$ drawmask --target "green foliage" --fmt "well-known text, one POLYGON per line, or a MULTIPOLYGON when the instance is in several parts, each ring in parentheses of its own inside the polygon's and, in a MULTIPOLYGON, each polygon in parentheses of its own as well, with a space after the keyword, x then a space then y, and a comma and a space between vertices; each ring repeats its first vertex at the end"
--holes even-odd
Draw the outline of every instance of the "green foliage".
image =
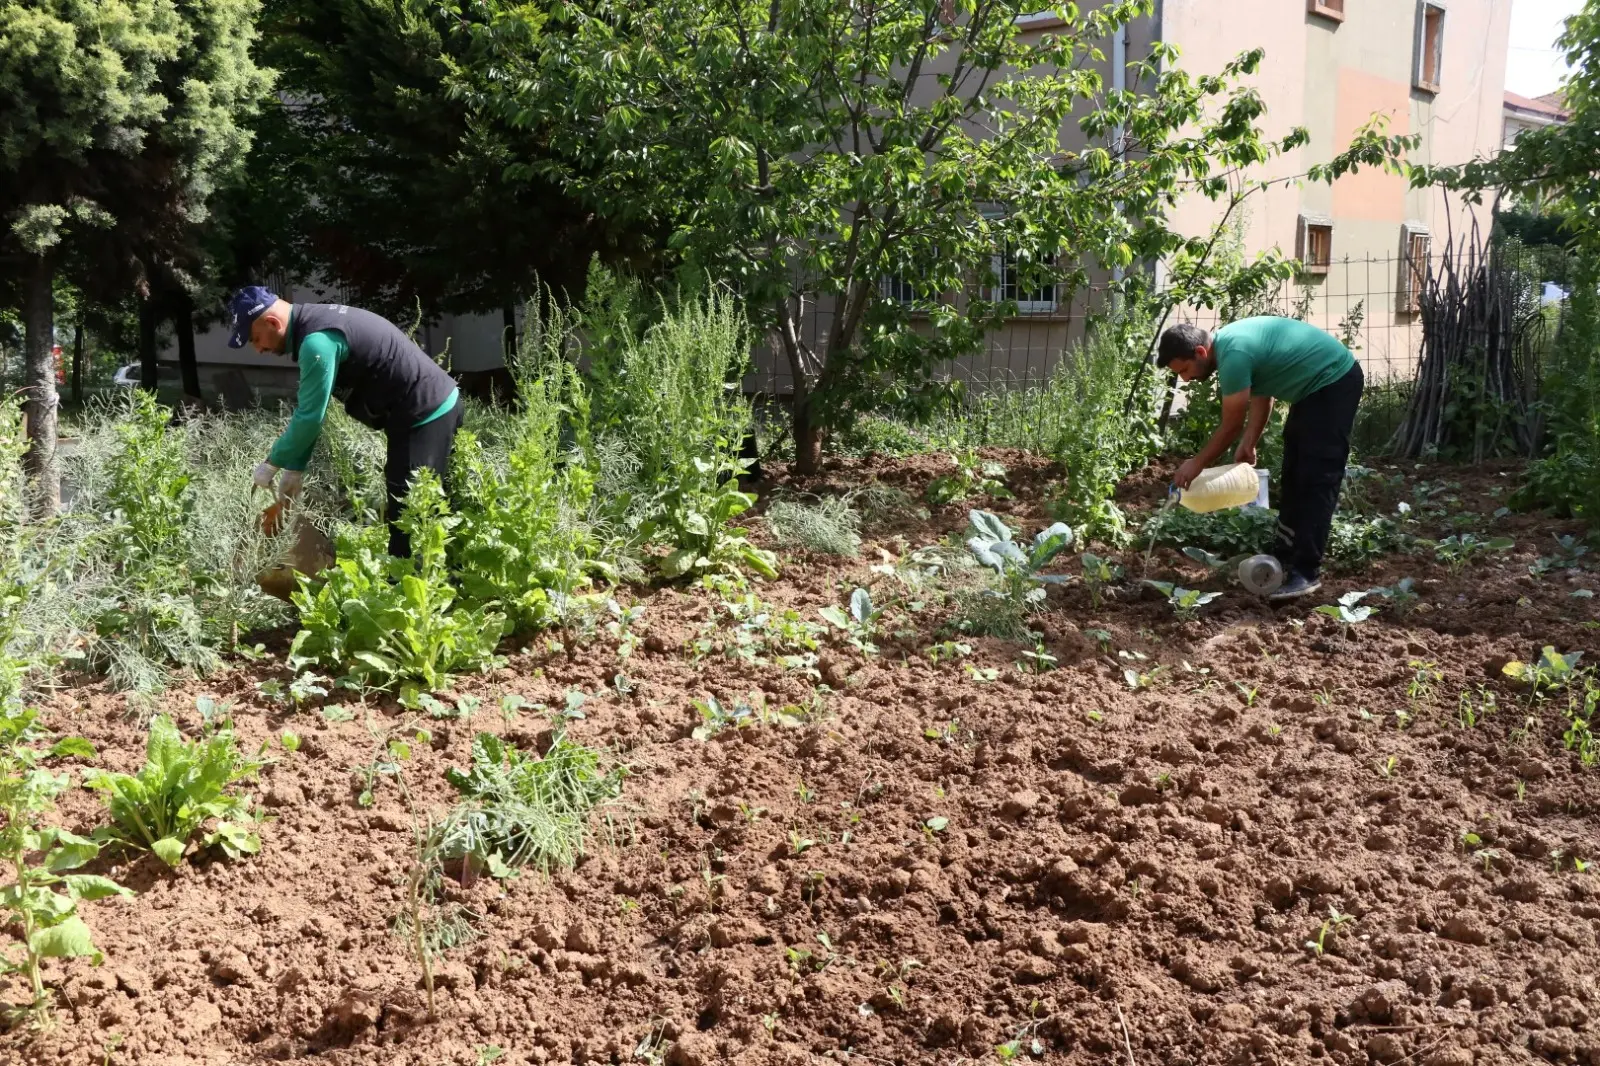
POLYGON ((449 858, 469 856, 498 877, 529 865, 544 874, 576 863, 590 837, 594 810, 619 796, 623 770, 601 771, 598 752, 569 740, 559 724, 544 757, 535 757, 493 735, 479 732, 473 740, 470 764, 466 770, 450 769, 445 775, 463 799, 448 819, 441 850, 449 858))
POLYGON ((196 740, 186 742, 171 719, 164 715, 153 716, 149 726, 145 765, 134 775, 97 770, 85 774, 85 786, 101 793, 113 823, 95 834, 98 840, 151 851, 170 866, 178 866, 190 841, 210 821, 212 829, 202 842, 202 848, 219 847, 227 857, 236 859, 255 854, 261 849, 257 834, 247 826, 258 820, 251 810, 249 797, 236 794, 233 786, 255 775, 266 760, 247 756, 238 749, 232 723, 225 711, 201 700, 202 730, 196 740))
POLYGON ((1180 621, 1191 621, 1197 618, 1201 609, 1222 596, 1221 592, 1208 592, 1183 588, 1173 583, 1150 580, 1146 580, 1144 584, 1158 591, 1164 598, 1180 621))
POLYGON ((1004 483, 1006 472, 1004 465, 994 461, 981 460, 974 449, 964 448, 948 456, 956 469, 954 474, 942 475, 931 480, 926 491, 926 499, 930 506, 937 507, 981 496, 1004 499, 1014 496, 1004 483))
POLYGON ((787 548, 808 550, 820 554, 844 557, 854 557, 859 554, 861 543, 860 533, 861 515, 855 510, 850 497, 830 496, 812 497, 808 500, 785 498, 773 500, 766 513, 767 523, 776 541, 787 548))
POLYGON ((1338 622, 1348 634, 1351 628, 1368 620, 1376 609, 1366 605, 1361 605, 1361 601, 1371 594, 1371 590, 1359 590, 1344 593, 1335 604, 1318 606, 1316 611, 1338 622))
POLYGON ((564 418, 584 402, 582 383, 570 363, 552 362, 539 366, 537 377, 526 369, 533 353, 524 352, 519 409, 502 416, 493 453, 470 430, 458 434, 453 460, 455 493, 460 522, 453 532, 448 554, 466 597, 480 604, 498 603, 519 631, 564 624, 595 577, 615 581, 616 568, 604 560, 605 547, 585 517, 595 498, 594 473, 582 462, 561 462, 560 441, 564 418))
POLYGON ((1081 558, 1082 578, 1090 596, 1091 606, 1097 610, 1102 606, 1105 588, 1122 578, 1122 568, 1095 554, 1085 552, 1081 558))
POLYGON ((987 586, 979 592, 961 597, 960 616, 963 629, 970 633, 1019 639, 1026 634, 1025 619, 1043 604, 1048 584, 1066 584, 1068 576, 1041 572, 1059 555, 1070 548, 1075 537, 1070 527, 1058 522, 1038 532, 1026 548, 1013 541, 1013 532, 1002 519, 992 513, 974 510, 969 517, 972 534, 965 544, 975 560, 992 573, 987 586))
POLYGON ((858 587, 852 592, 847 611, 836 605, 825 605, 819 612, 824 619, 846 635, 852 645, 867 655, 876 654, 877 648, 872 642, 875 635, 877 623, 882 611, 874 608, 870 595, 866 589, 858 587))
POLYGON ((1191 546, 1204 549, 1223 557, 1258 554, 1269 550, 1276 536, 1277 522, 1276 512, 1269 509, 1251 507, 1227 509, 1201 514, 1176 505, 1157 512, 1144 531, 1156 543, 1182 548, 1191 546))
POLYGON ((426 468, 417 474, 407 498, 400 525, 411 537, 412 557, 403 561, 378 555, 372 547, 345 541, 335 566, 319 579, 303 578, 293 598, 301 616, 301 628, 290 649, 291 668, 314 663, 347 671, 361 683, 378 688, 401 687, 403 693, 436 692, 447 686, 453 673, 489 667, 505 627, 504 615, 489 608, 459 606, 446 561, 452 532, 460 519, 449 513, 436 476, 426 468))
POLYGON ((55 798, 69 786, 68 775, 52 773, 40 763, 49 756, 72 755, 94 756, 92 747, 83 738, 66 738, 45 751, 34 745, 41 742, 35 711, 16 709, 0 715, 0 845, 0 862, 11 881, 0 889, 0 912, 19 935, 19 952, 0 951, 0 975, 23 974, 31 996, 27 1012, 37 1026, 49 1022, 51 1001, 42 980, 41 963, 44 958, 88 957, 96 965, 103 959, 77 909, 78 901, 134 894, 104 876, 69 873, 96 859, 100 849, 98 843, 58 827, 40 825, 41 816, 53 810, 55 798))
MULTIPOLYGON (((1175 66, 1173 48, 1159 43, 1148 60, 1130 63, 1129 78, 1151 91, 1113 94, 1094 64, 1125 24, 1150 16, 1154 0, 1063 7, 1063 23, 1040 35, 1021 24, 1022 4, 961 5, 948 20, 932 1, 859 8, 818 0, 779 5, 672 0, 642 7, 622 0, 589 0, 561 11, 547 33, 544 8, 498 0, 448 6, 479 50, 457 73, 460 91, 512 124, 552 123, 565 186, 611 220, 651 219, 691 277, 707 273, 737 285, 778 343, 793 377, 802 460, 810 462, 811 430, 825 421, 843 426, 890 390, 916 396, 940 361, 977 350, 986 329, 1016 311, 1018 295, 1055 285, 1059 300, 1084 287, 1093 272, 1202 252, 1206 241, 1190 241, 1168 227, 1165 214, 1181 188, 1218 200, 1236 189, 1227 176, 1305 145, 1305 130, 1269 140, 1258 127, 1265 101, 1239 84, 1259 67, 1261 52, 1245 53, 1217 74, 1198 78, 1175 66), (1119 127, 1138 131, 1139 152, 1117 156, 1102 143, 1119 127), (1075 120, 1089 146, 1062 159, 1060 129, 1075 120), (831 326, 816 344, 806 318, 817 305, 832 308, 831 326), (975 273, 981 286, 971 300, 947 301, 944 293, 967 290, 975 273), (884 278, 897 278, 902 299, 885 299, 884 278), (907 329, 912 314, 928 315, 928 329, 907 329), (993 275, 997 249, 1006 275, 993 275), (929 78, 930 68, 962 74, 929 78)), ((1393 156, 1395 141, 1365 130, 1354 150, 1314 176, 1329 177, 1393 156)), ((1142 289, 1144 272, 1128 271, 1123 287, 1142 289)))
POLYGON ((1438 560, 1446 564, 1453 574, 1458 574, 1474 559, 1492 552, 1504 552, 1514 547, 1514 541, 1508 537, 1484 538, 1472 533, 1462 533, 1445 538, 1436 544, 1435 553, 1438 560))

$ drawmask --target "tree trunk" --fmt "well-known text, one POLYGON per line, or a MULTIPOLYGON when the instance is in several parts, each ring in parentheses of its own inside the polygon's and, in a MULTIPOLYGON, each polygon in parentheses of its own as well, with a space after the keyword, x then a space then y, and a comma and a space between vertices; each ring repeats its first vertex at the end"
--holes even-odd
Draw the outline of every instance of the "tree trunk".
POLYGON ((157 314, 152 297, 142 300, 139 305, 138 340, 138 348, 141 371, 140 386, 153 393, 157 386, 157 351, 156 346, 157 314))
POLYGON ((24 469, 33 486, 33 514, 40 519, 55 517, 60 507, 60 485, 56 462, 58 403, 55 366, 52 352, 54 341, 53 301, 54 265, 46 256, 38 256, 34 261, 24 296, 25 357, 23 410, 28 429, 29 449, 24 455, 24 469))
POLYGON ((815 474, 820 470, 824 434, 822 425, 813 417, 811 409, 812 394, 796 393, 793 415, 796 455, 796 472, 805 475, 815 474))
POLYGON ((186 400, 191 400, 195 403, 203 402, 196 358, 192 300, 186 291, 176 296, 173 322, 176 333, 177 351, 183 392, 186 400))
POLYGON ((508 300, 502 307, 504 365, 508 367, 514 365, 517 349, 517 336, 514 303, 508 300))
POLYGON ((78 320, 75 327, 72 372, 72 396, 75 406, 81 406, 83 402, 82 384, 84 357, 84 330, 82 309, 80 305, 78 320))

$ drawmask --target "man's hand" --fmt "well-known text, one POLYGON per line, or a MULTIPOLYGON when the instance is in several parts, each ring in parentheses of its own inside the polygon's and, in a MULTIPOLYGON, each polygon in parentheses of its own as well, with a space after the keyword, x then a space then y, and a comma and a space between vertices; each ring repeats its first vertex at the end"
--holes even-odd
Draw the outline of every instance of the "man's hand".
POLYGON ((1188 460, 1179 467, 1172 479, 1172 483, 1178 488, 1187 489, 1204 468, 1198 457, 1188 460))
POLYGON ((252 477, 253 484, 257 487, 264 489, 271 489, 279 468, 267 462, 262 462, 255 467, 252 477))
POLYGON ((288 498, 294 498, 298 496, 302 488, 304 475, 302 471, 292 470, 284 470, 279 485, 279 495, 288 498))
POLYGON ((1257 462, 1257 446, 1253 444, 1248 444, 1241 442, 1235 453, 1235 462, 1246 463, 1255 466, 1257 462))

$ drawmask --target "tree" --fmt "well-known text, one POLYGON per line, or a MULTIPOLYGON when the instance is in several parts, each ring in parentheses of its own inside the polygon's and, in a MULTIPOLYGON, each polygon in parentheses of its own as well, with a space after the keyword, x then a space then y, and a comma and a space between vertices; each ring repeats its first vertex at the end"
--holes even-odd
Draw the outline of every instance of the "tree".
MULTIPOLYGON (((1206 244, 1171 232, 1166 212, 1186 191, 1218 199, 1238 187, 1238 175, 1306 142, 1304 130, 1272 141, 1257 127, 1265 103, 1237 80, 1257 68, 1261 52, 1246 53, 1216 76, 1194 77, 1176 68, 1168 45, 1128 67, 1132 91, 1109 88, 1099 68, 1124 24, 1151 15, 1154 0, 1114 0, 1086 13, 1073 3, 1053 9, 1063 24, 1044 33, 1027 31, 1018 19, 1039 9, 1025 0, 673 0, 639 6, 629 0, 580 0, 544 10, 509 0, 472 0, 449 9, 474 47, 457 78, 457 89, 483 111, 515 124, 549 123, 560 158, 541 167, 601 214, 664 232, 686 279, 709 275, 734 282, 788 364, 795 385, 794 417, 801 468, 815 467, 827 425, 845 423, 888 381, 918 388, 939 362, 977 349, 985 333, 1017 310, 1016 294, 1054 284, 1062 297, 1121 269, 1124 293, 1144 293, 1151 279, 1133 266, 1182 253, 1203 261, 1206 244), (828 326, 813 337, 806 324, 820 309, 828 326), (897 279, 901 299, 883 298, 885 279, 897 279), (908 328, 913 312, 927 315, 927 330, 908 328)), ((1372 132, 1362 145, 1369 162, 1384 140, 1372 132)))
POLYGON ((411 317, 419 300, 426 313, 502 313, 533 293, 539 281, 580 293, 587 262, 596 250, 612 258, 627 239, 528 166, 547 153, 537 123, 520 128, 472 110, 448 92, 447 79, 461 45, 437 10, 403 0, 266 0, 262 22, 264 60, 282 71, 286 92, 259 121, 258 163, 277 180, 252 186, 231 213, 240 224, 241 264, 270 249, 304 276, 314 275, 343 289, 349 299, 394 317, 411 317), (287 233, 289 247, 271 248, 285 234, 256 232, 265 218, 287 233))
POLYGON ((243 160, 249 139, 240 123, 268 88, 268 77, 249 57, 257 0, 0 0, 0 120, 0 204, 9 205, 0 236, 0 263, 20 278, 27 353, 25 409, 29 422, 28 473, 36 484, 38 513, 52 515, 60 504, 54 458, 58 399, 50 353, 55 337, 51 287, 70 250, 85 272, 73 281, 92 298, 107 299, 125 282, 138 280, 139 266, 167 254, 189 226, 202 220, 215 183, 243 160))

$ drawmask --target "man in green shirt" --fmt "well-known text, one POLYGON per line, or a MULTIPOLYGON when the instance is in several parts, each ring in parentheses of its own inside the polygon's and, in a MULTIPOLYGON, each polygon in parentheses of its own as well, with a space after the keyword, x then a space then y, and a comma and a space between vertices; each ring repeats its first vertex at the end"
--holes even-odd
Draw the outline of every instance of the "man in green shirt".
POLYGON ((1253 463, 1275 399, 1289 403, 1280 480, 1278 538, 1273 553, 1284 566, 1285 582, 1270 598, 1289 601, 1320 589, 1319 573, 1348 460, 1352 426, 1365 382, 1361 368, 1349 350, 1330 334, 1299 320, 1277 317, 1252 317, 1227 325, 1211 335, 1188 323, 1172 327, 1161 336, 1156 365, 1170 369, 1186 382, 1216 376, 1222 401, 1221 424, 1201 451, 1180 466, 1172 482, 1184 489, 1238 437, 1234 461, 1253 463))
POLYGON ((426 466, 446 480, 454 437, 463 416, 456 382, 391 322, 373 313, 337 304, 289 304, 259 285, 241 289, 230 302, 232 348, 240 348, 248 341, 264 354, 289 355, 300 367, 298 399, 292 419, 252 478, 258 486, 270 489, 281 468, 280 494, 295 495, 320 433, 330 399, 337 396, 351 416, 386 435, 388 447, 385 468, 390 554, 402 557, 410 555, 409 537, 395 524, 414 472, 426 466))

